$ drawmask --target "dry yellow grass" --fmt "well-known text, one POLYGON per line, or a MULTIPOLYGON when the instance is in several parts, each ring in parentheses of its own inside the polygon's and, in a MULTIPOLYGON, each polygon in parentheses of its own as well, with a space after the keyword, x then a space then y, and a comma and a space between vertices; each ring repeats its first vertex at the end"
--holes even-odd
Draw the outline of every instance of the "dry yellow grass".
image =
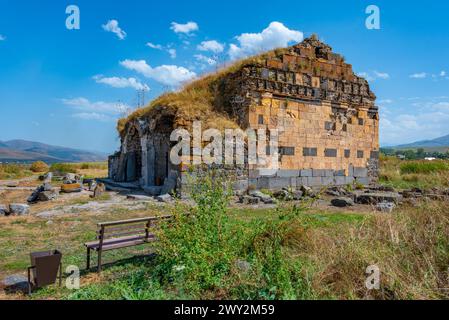
POLYGON ((226 128, 239 128, 234 119, 230 119, 228 115, 222 111, 222 106, 220 106, 220 99, 216 99, 220 94, 218 86, 220 80, 226 76, 236 72, 243 66, 253 64, 258 65, 262 65, 267 58, 277 56, 290 49, 286 49, 277 49, 255 56, 235 62, 232 65, 224 67, 215 73, 207 74, 187 84, 178 91, 165 93, 150 103, 147 107, 139 109, 127 117, 119 120, 117 126, 118 131, 122 136, 128 123, 138 118, 147 117, 155 117, 165 115, 173 116, 175 121, 175 125, 188 126, 193 120, 204 120, 205 125, 209 128, 215 128, 219 130, 226 128))
POLYGON ((360 224, 341 223, 328 228, 309 228, 305 231, 299 228, 297 233, 290 234, 289 249, 293 258, 308 262, 309 267, 304 269, 304 277, 310 279, 313 290, 318 297, 333 297, 339 299, 436 299, 449 298, 449 230, 449 212, 445 202, 423 202, 414 207, 402 207, 392 215, 374 214, 360 224), (365 283, 367 276, 365 272, 369 265, 377 265, 381 272, 381 290, 367 290, 365 283))

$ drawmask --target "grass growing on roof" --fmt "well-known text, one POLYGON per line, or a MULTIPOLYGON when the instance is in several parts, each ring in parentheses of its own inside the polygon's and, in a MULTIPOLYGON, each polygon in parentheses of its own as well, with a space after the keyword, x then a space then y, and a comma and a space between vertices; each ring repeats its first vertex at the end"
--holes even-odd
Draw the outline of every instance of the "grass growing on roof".
POLYGON ((157 107, 162 107, 165 112, 176 116, 175 121, 180 121, 207 120, 207 126, 210 128, 222 129, 227 128, 233 129, 238 127, 234 119, 230 119, 228 115, 220 111, 223 106, 217 105, 216 98, 220 95, 219 88, 220 80, 229 75, 239 71, 240 68, 246 65, 257 65, 264 66, 265 59, 277 56, 290 50, 282 48, 273 50, 263 54, 247 58, 233 63, 232 65, 224 67, 220 70, 214 73, 207 74, 187 84, 178 91, 165 93, 151 102, 148 106, 137 110, 127 117, 119 120, 117 125, 117 129, 120 135, 123 136, 127 124, 133 120, 147 116, 151 116, 152 112, 155 112, 157 107))

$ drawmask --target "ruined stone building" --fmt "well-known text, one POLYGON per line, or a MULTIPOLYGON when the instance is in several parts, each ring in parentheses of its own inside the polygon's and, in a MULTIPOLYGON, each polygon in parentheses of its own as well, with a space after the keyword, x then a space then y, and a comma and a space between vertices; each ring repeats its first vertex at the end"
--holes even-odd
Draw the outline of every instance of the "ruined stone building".
POLYGON ((182 189, 186 173, 185 166, 175 166, 170 163, 169 154, 171 146, 170 135, 173 129, 181 127, 189 128, 193 120, 202 120, 212 127, 233 125, 240 128, 275 128, 279 130, 280 170, 271 176, 260 176, 256 170, 248 165, 235 170, 235 188, 279 189, 283 187, 342 185, 357 183, 366 184, 375 182, 378 176, 379 138, 379 114, 375 102, 376 98, 366 80, 356 75, 341 55, 332 52, 332 48, 312 36, 301 43, 285 49, 276 50, 245 60, 217 73, 195 81, 179 92, 166 94, 156 100, 147 108, 139 110, 119 123, 122 144, 119 152, 110 157, 109 176, 116 182, 137 182, 150 191, 165 192, 175 188, 182 189), (197 97, 191 92, 204 93, 204 97, 197 97))

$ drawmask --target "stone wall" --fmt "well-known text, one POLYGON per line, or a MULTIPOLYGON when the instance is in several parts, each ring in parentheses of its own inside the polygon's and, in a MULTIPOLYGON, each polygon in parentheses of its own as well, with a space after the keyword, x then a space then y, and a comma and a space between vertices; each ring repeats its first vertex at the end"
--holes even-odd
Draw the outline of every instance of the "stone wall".
MULTIPOLYGON (((261 59, 251 60, 231 73, 226 73, 213 84, 216 93, 213 103, 215 110, 221 114, 226 114, 243 129, 277 129, 279 133, 280 170, 272 176, 262 176, 256 167, 247 165, 242 168, 221 166, 217 168, 232 180, 236 191, 252 188, 265 189, 278 189, 286 187, 337 185, 345 185, 354 183, 367 184, 376 182, 378 177, 379 137, 379 114, 375 102, 375 96, 366 80, 354 74, 352 66, 346 63, 343 57, 332 52, 332 48, 312 37, 293 47, 275 51, 261 59)), ((167 164, 166 157, 170 144, 168 137, 173 127, 173 119, 163 118, 165 107, 159 106, 160 112, 154 114, 152 118, 139 118, 128 124, 126 133, 122 138, 121 151, 110 158, 110 177, 115 180, 126 180, 130 177, 129 165, 135 165, 141 184, 146 187, 161 184, 165 191, 175 183, 178 190, 188 189, 187 178, 210 170, 200 166, 191 172, 185 170, 186 166, 177 167, 167 164), (167 181, 158 181, 162 178, 167 181)))

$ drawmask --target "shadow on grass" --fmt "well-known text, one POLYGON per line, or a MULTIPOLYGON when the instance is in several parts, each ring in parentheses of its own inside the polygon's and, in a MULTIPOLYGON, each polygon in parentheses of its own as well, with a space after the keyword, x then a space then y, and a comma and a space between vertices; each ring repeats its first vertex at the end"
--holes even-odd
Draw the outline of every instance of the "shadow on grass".
MULTIPOLYGON (((131 264, 136 265, 140 265, 144 263, 150 263, 154 261, 157 256, 157 253, 151 253, 149 254, 144 254, 131 257, 122 259, 115 261, 102 264, 102 272, 104 272, 114 268, 118 268, 126 266, 131 264)), ((85 269, 80 272, 80 276, 85 276, 94 272, 98 272, 98 265, 89 269, 85 269)), ((65 276, 69 276, 67 273, 65 276)))
MULTIPOLYGON (((143 254, 130 257, 102 264, 102 273, 106 273, 114 269, 118 269, 128 267, 132 265, 137 267, 143 264, 152 263, 155 259, 157 255, 154 253, 147 254, 143 254)), ((0 291, 3 291, 5 295, 12 295, 10 296, 21 294, 28 295, 28 283, 25 277, 19 279, 18 275, 13 275, 14 279, 11 278, 11 281, 15 283, 8 286, 1 286, 0 291)), ((97 272, 97 266, 87 269, 80 270, 80 276, 81 278, 97 272)), ((54 286, 52 285, 48 286, 44 288, 37 288, 33 290, 33 294, 45 293, 46 290, 50 289, 50 287, 59 288, 58 279, 54 286)), ((66 279, 73 275, 68 273, 63 273, 63 279, 62 283, 64 284, 66 279)))

